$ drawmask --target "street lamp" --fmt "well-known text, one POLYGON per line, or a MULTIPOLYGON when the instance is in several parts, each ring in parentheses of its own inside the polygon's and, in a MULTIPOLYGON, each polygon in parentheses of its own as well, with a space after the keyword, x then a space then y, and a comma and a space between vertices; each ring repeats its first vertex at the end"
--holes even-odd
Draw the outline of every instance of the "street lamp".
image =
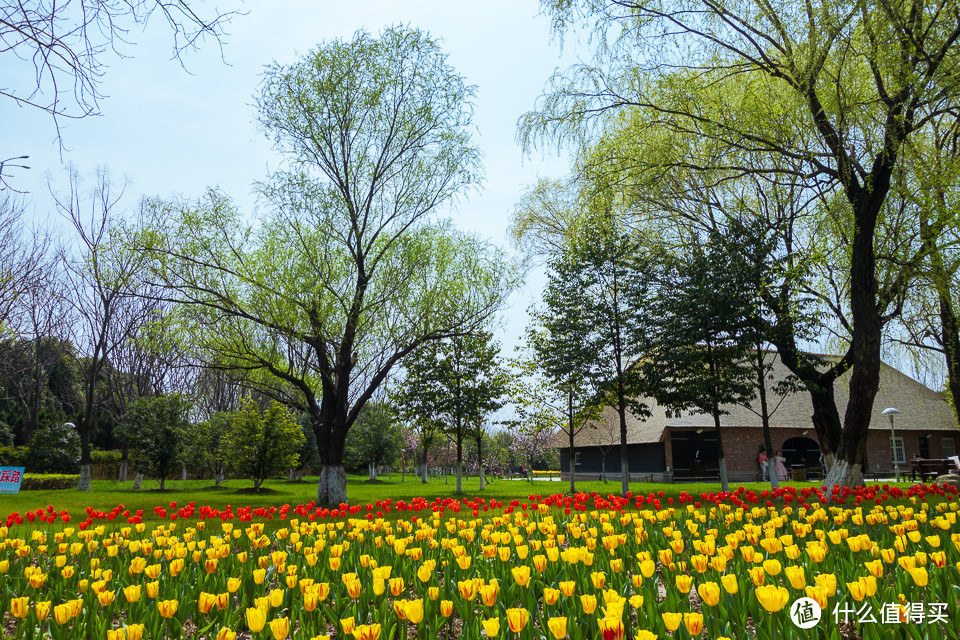
POLYGON ((898 409, 894 408, 887 408, 882 411, 882 415, 888 415, 890 420, 891 438, 891 445, 892 457, 895 471, 896 481, 900 483, 900 475, 896 452, 895 443, 894 420, 894 416, 900 413, 898 409))

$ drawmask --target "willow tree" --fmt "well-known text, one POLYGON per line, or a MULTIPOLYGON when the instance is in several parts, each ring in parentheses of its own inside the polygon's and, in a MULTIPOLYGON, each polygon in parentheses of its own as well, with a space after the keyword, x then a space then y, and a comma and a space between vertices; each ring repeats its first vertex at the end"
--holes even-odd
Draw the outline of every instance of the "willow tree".
MULTIPOLYGON (((860 465, 879 381, 882 328, 887 316, 898 311, 878 288, 878 226, 906 145, 940 116, 954 111, 959 99, 960 25, 955 18, 960 6, 956 0, 906 3, 822 0, 802 4, 785 0, 544 0, 560 31, 579 21, 594 26, 599 34, 596 64, 579 66, 555 77, 537 111, 523 117, 520 137, 529 146, 546 137, 579 141, 632 109, 648 131, 704 137, 735 153, 736 163, 723 152, 710 157, 678 156, 670 162, 694 174, 721 168, 737 176, 781 172, 783 159, 796 162, 792 172, 837 207, 849 241, 848 279, 850 394, 842 425, 829 425, 836 433, 835 461, 825 482, 852 485, 861 483, 860 465), (756 100, 757 92, 716 91, 724 83, 766 90, 767 99, 756 100)), ((643 162, 643 158, 622 158, 622 162, 643 162)))
POLYGON ((515 280, 509 260, 485 243, 436 220, 436 212, 480 181, 480 157, 470 138, 473 90, 447 63, 445 55, 427 33, 391 27, 377 37, 361 31, 351 40, 325 43, 290 66, 276 63, 267 68, 257 98, 261 128, 287 158, 286 167, 259 186, 270 211, 254 227, 247 224, 226 196, 213 192, 193 206, 154 202, 152 223, 140 239, 141 248, 153 257, 156 276, 181 304, 181 323, 213 365, 248 371, 243 383, 309 415, 322 462, 317 501, 325 505, 347 502, 343 457, 346 434, 394 367, 421 344, 474 331, 501 307, 515 280))

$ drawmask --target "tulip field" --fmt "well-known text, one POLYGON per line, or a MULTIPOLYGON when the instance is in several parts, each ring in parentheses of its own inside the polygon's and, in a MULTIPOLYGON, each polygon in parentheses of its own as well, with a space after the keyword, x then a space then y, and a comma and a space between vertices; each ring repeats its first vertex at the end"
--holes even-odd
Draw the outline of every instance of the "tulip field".
POLYGON ((6 638, 157 640, 161 638, 411 640, 425 638, 482 639, 760 639, 959 639, 960 529, 955 489, 920 485, 907 489, 877 486, 853 490, 787 489, 760 493, 747 490, 664 499, 662 495, 532 495, 506 502, 482 499, 388 500, 327 510, 312 504, 253 509, 163 505, 153 510, 159 524, 121 506, 106 513, 89 508, 84 520, 71 519, 52 505, 9 515, 0 530, 0 594, 6 638))

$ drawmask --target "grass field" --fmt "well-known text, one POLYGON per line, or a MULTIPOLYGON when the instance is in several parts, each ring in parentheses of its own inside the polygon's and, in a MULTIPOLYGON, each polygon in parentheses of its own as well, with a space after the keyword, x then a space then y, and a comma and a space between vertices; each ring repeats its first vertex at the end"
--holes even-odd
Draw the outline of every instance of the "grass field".
MULTIPOLYGON (((92 491, 83 493, 71 490, 26 491, 16 495, 0 495, 0 519, 13 512, 21 514, 51 505, 57 512, 67 510, 73 523, 86 518, 86 509, 90 507, 98 511, 108 512, 121 504, 133 513, 142 509, 144 522, 158 520, 153 511, 158 505, 170 509, 171 502, 180 508, 194 501, 196 507, 207 506, 222 510, 229 505, 235 510, 241 507, 266 508, 307 504, 316 497, 316 477, 307 477, 300 483, 292 483, 282 480, 270 480, 265 485, 266 492, 258 494, 247 493, 250 482, 230 479, 222 489, 214 490, 209 480, 167 481, 165 492, 156 491, 157 483, 144 480, 141 490, 132 490, 132 482, 92 481, 92 491)), ((417 496, 427 500, 456 498, 453 476, 448 483, 433 477, 427 485, 408 475, 402 483, 398 473, 373 482, 369 482, 365 476, 349 476, 347 493, 351 505, 364 505, 385 499, 409 501, 417 496)), ((478 477, 464 478, 464 493, 460 498, 478 497, 507 502, 533 494, 546 495, 569 491, 569 483, 544 480, 500 480, 487 484, 486 489, 480 492, 478 477)), ((634 494, 663 493, 664 499, 677 498, 684 491, 694 496, 704 492, 717 492, 721 488, 715 483, 664 484, 648 483, 632 483, 631 489, 634 494)), ((606 481, 577 482, 578 491, 598 493, 602 495, 619 494, 619 481, 606 481)), ((745 483, 736 485, 758 493, 770 487, 765 483, 745 483)), ((816 487, 816 483, 801 483, 787 482, 783 486, 816 487)), ((899 487, 907 489, 912 483, 900 483, 899 487)))

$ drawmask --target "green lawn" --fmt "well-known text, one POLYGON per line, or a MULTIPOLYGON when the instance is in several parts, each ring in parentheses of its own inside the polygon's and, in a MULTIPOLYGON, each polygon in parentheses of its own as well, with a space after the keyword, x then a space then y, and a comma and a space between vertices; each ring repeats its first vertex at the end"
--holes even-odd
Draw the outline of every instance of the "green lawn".
MULTIPOLYGON (((292 507, 315 500, 317 478, 304 478, 303 483, 290 483, 283 480, 269 480, 264 486, 271 492, 261 494, 237 493, 238 489, 249 488, 251 483, 232 479, 220 490, 212 490, 210 480, 167 481, 165 492, 157 492, 158 483, 145 480, 140 491, 132 490, 132 482, 92 481, 92 491, 85 493, 69 490, 26 491, 16 495, 0 495, 0 519, 12 512, 22 513, 51 505, 58 511, 68 510, 73 524, 85 519, 88 505, 98 511, 108 512, 120 504, 132 512, 142 508, 145 521, 156 521, 153 508, 159 505, 168 508, 173 501, 180 507, 194 501, 197 507, 206 506, 222 509, 231 504, 235 512, 240 507, 278 507, 287 504, 292 507)), ((374 503, 379 499, 408 500, 418 496, 431 501, 437 498, 455 498, 455 479, 451 476, 448 483, 434 477, 425 485, 408 475, 402 483, 398 473, 374 483, 368 482, 365 476, 348 476, 348 495, 351 505, 374 503)), ((491 483, 481 493, 478 478, 465 478, 463 497, 481 496, 486 499, 508 502, 516 498, 522 499, 531 494, 547 495, 569 490, 568 482, 536 480, 532 483, 522 480, 501 480, 491 483)), ((683 490, 697 497, 701 492, 720 491, 719 483, 668 484, 633 483, 630 488, 636 495, 664 491, 664 498, 677 497, 683 490)), ((611 480, 606 483, 596 481, 576 483, 578 491, 619 495, 620 482, 611 480)), ((764 483, 742 483, 747 489, 758 492, 770 487, 764 483)), ((816 483, 788 483, 784 486, 815 487, 816 483)), ((901 488, 910 487, 911 483, 900 483, 901 488)))

